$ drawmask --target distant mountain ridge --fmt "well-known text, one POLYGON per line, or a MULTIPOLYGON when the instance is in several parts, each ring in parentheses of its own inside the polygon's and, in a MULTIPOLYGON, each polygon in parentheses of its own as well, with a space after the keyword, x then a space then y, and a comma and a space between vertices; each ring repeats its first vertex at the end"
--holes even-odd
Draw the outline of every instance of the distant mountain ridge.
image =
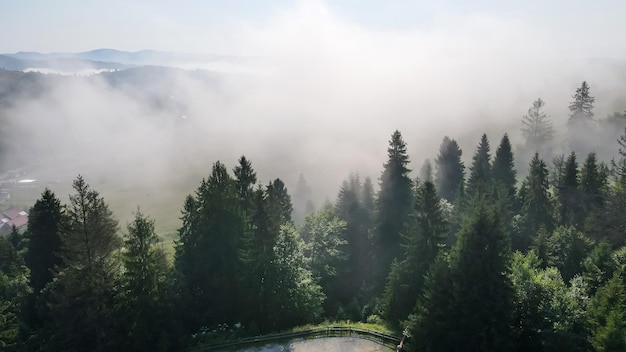
POLYGON ((4 54, 0 54, 0 68, 7 70, 23 71, 29 69, 46 69, 68 71, 84 69, 101 70, 112 70, 123 69, 136 66, 174 66, 190 64, 217 62, 227 62, 237 64, 245 64, 250 58, 235 56, 196 54, 151 50, 142 50, 134 52, 103 48, 84 52, 72 53, 57 53, 21 52, 4 54))

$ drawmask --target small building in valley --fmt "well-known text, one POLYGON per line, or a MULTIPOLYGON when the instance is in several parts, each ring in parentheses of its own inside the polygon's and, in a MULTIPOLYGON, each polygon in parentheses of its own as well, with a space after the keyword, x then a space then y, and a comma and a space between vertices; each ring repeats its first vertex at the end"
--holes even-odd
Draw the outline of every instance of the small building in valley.
POLYGON ((19 230, 24 229, 28 222, 28 213, 21 209, 16 208, 12 208, 0 213, 0 235, 5 235, 11 232, 12 227, 15 226, 19 230))

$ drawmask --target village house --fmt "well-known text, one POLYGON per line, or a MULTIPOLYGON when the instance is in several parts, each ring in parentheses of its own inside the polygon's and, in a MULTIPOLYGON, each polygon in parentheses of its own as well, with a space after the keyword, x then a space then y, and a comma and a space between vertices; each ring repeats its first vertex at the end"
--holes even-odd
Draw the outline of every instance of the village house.
POLYGON ((27 225, 28 219, 28 213, 20 209, 16 208, 12 208, 0 213, 0 235, 5 235, 11 232, 12 227, 15 226, 19 230, 23 228, 27 225))

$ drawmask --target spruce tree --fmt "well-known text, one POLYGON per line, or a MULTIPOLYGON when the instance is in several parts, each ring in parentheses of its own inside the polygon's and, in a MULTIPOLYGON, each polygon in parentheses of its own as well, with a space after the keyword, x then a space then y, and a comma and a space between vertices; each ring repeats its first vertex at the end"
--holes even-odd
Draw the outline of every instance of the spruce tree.
POLYGON ((573 124, 582 121, 588 121, 593 120, 593 110, 595 99, 596 98, 590 95, 590 88, 586 81, 583 81, 580 87, 576 89, 575 93, 572 97, 574 100, 569 104, 570 116, 568 122, 569 124, 573 124))
POLYGON ((165 303, 166 281, 168 275, 167 258, 162 248, 158 247, 159 237, 155 232, 154 221, 145 215, 138 209, 133 220, 127 227, 128 232, 124 244, 125 251, 122 256, 124 271, 122 283, 124 292, 120 318, 128 334, 128 348, 137 351, 146 350, 154 350, 162 338, 167 334, 166 329, 165 303))
POLYGON ((557 190, 558 201, 559 201, 560 224, 564 226, 576 226, 580 224, 583 219, 581 219, 582 216, 581 193, 579 189, 578 170, 578 164, 576 160, 576 154, 572 152, 565 163, 563 173, 558 183, 559 186, 557 190))
POLYGON ((415 203, 415 210, 411 215, 403 232, 402 243, 404 251, 404 260, 398 264, 394 272, 389 274, 388 283, 384 297, 384 302, 386 309, 385 315, 392 324, 397 324, 401 319, 405 319, 411 312, 411 308, 415 306, 417 299, 422 292, 425 276, 439 251, 444 247, 447 237, 447 224, 445 220, 438 195, 432 182, 426 181, 417 188, 415 203), (399 285, 397 288, 389 285, 399 285))
POLYGON ((585 198, 583 202, 589 206, 598 207, 602 207, 606 198, 608 183, 608 171, 607 166, 597 161, 596 152, 593 152, 588 154, 587 158, 581 168, 580 177, 580 186, 585 198))
POLYGON ((596 145, 590 142, 594 140, 596 128, 593 111, 595 99, 590 93, 590 88, 585 80, 576 91, 572 98, 575 99, 569 104, 570 115, 568 120, 569 138, 570 149, 575 151, 580 155, 585 154, 596 148, 596 145))
MULTIPOLYGON (((368 177, 363 185, 358 175, 350 175, 348 179, 344 181, 340 189, 335 207, 335 211, 339 219, 345 221, 346 225, 345 236, 347 243, 347 267, 346 271, 348 275, 345 279, 345 291, 359 304, 363 304, 361 291, 371 278, 372 263, 371 258, 371 248, 368 235, 372 220, 373 191, 371 181, 368 177)), ((355 319, 360 319, 360 314, 350 318, 355 319)))
POLYGON ((236 181, 236 189, 240 199, 242 209, 249 210, 254 186, 257 180, 256 172, 253 170, 251 162, 242 155, 239 160, 239 164, 233 169, 236 181))
POLYGON ((36 297, 47 283, 51 282, 53 278, 53 270, 62 264, 60 255, 61 241, 59 232, 63 215, 63 209, 59 200, 52 191, 46 188, 39 199, 35 203, 29 213, 26 235, 29 239, 28 244, 28 250, 25 257, 25 262, 31 272, 30 279, 30 284, 36 297))
POLYGON ((511 204, 509 207, 515 203, 516 187, 516 172, 514 168, 514 159, 512 149, 508 135, 505 133, 496 152, 492 167, 493 180, 500 185, 504 190, 507 197, 506 203, 511 204))
POLYGON ((531 243, 533 238, 538 234, 539 230, 543 228, 550 232, 553 230, 553 222, 552 209, 549 191, 548 176, 548 171, 545 163, 536 152, 529 166, 529 173, 522 185, 520 192, 522 205, 521 214, 521 227, 520 232, 513 240, 513 248, 517 250, 526 250, 531 243))
POLYGON ((451 341, 455 350, 478 351, 501 351, 510 350, 512 346, 512 304, 514 296, 509 275, 511 254, 510 241, 500 214, 495 211, 488 210, 483 206, 479 206, 463 225, 458 235, 458 240, 451 253, 451 268, 454 285, 453 296, 454 294, 453 307, 456 314, 448 319, 452 320, 450 328, 452 332, 451 341))
POLYGON ((240 245, 245 226, 245 218, 240 207, 240 200, 236 187, 236 183, 222 163, 216 161, 208 178, 202 181, 195 195, 186 199, 182 219, 183 223, 179 231, 179 239, 176 244, 175 266, 180 275, 181 293, 185 300, 185 306, 180 309, 187 314, 185 318, 188 331, 196 331, 202 326, 210 326, 220 323, 233 323, 237 320, 239 283, 236 279, 239 273, 240 265, 240 245))
POLYGON ((473 161, 469 171, 469 176, 465 190, 465 195, 470 199, 484 197, 491 189, 491 183, 492 177, 490 149, 489 143, 486 134, 482 134, 481 140, 473 157, 473 161))
POLYGON ((113 322, 109 316, 114 307, 113 299, 116 295, 115 279, 119 271, 119 261, 115 254, 121 245, 121 239, 117 236, 118 225, 107 205, 97 191, 91 189, 80 174, 73 182, 73 187, 76 193, 70 196, 70 203, 66 210, 66 218, 60 233, 62 242, 61 253, 63 264, 58 269, 52 290, 51 304, 52 310, 51 314, 59 328, 55 333, 50 343, 53 349, 62 346, 64 350, 104 350, 113 348, 114 339, 110 339, 113 322))
POLYGON ((546 152, 550 152, 547 149, 552 137, 553 133, 552 123, 549 117, 542 110, 546 103, 540 98, 538 99, 534 101, 527 114, 523 116, 521 129, 525 142, 526 148, 534 152, 535 151, 543 153, 546 152))
POLYGON ((592 152, 589 154, 581 168, 580 179, 581 199, 584 205, 585 215, 583 231, 595 241, 600 241, 605 234, 606 228, 606 203, 609 196, 608 176, 609 172, 608 167, 603 163, 597 161, 596 154, 592 152))
POLYGON ((61 247, 60 229, 63 216, 63 207, 52 191, 46 188, 39 199, 35 202, 34 206, 30 209, 26 233, 28 239, 25 257, 25 264, 30 270, 30 285, 32 289, 32 293, 29 297, 23 311, 23 319, 30 329, 37 329, 51 320, 45 301, 41 294, 44 287, 53 280, 55 270, 62 266, 62 260, 60 255, 61 247))
POLYGON ((450 139, 446 136, 443 140, 440 146, 439 153, 435 161, 437 166, 435 178, 436 186, 439 195, 450 203, 454 202, 464 182, 465 167, 461 161, 462 151, 454 139, 450 139))
POLYGON ((377 255, 378 283, 382 284, 382 279, 387 273, 393 259, 401 256, 400 245, 400 233, 412 209, 412 182, 408 175, 410 171, 407 167, 409 160, 406 149, 406 145, 399 131, 395 130, 389 142, 388 160, 385 164, 380 180, 380 189, 377 200, 377 223, 375 231, 376 251, 377 255))

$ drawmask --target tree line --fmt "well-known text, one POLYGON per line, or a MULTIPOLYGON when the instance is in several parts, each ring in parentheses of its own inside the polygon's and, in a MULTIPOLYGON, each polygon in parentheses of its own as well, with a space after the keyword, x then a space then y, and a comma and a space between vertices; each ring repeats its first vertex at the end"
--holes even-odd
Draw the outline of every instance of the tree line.
MULTIPOLYGON (((487 135, 482 135, 467 169, 462 160, 462 150, 454 139, 444 137, 433 167, 427 163, 417 178, 411 178, 406 144, 399 130, 392 134, 377 189, 371 179, 352 174, 343 183, 334 204, 328 203, 294 221, 292 199, 282 179, 260 184, 251 162, 243 155, 231 171, 219 161, 182 204, 181 223, 171 258, 155 231, 154 220, 139 210, 123 232, 104 199, 79 175, 74 181, 68 204, 62 204, 52 190, 46 189, 30 210, 27 231, 0 238, 0 346, 7 351, 39 351, 178 350, 211 341, 272 332, 327 319, 384 323, 409 333, 406 349, 419 351, 577 351, 622 351, 626 349, 626 297, 624 271, 626 260, 626 129, 615 145, 621 158, 604 163, 594 153, 558 155, 547 165, 541 143, 549 142, 550 125, 541 111, 544 102, 538 99, 523 120, 523 131, 534 151, 525 177, 518 178, 511 141, 505 133, 493 155, 487 135)), ((570 107, 573 125, 590 118, 593 100, 584 82, 570 107)))

